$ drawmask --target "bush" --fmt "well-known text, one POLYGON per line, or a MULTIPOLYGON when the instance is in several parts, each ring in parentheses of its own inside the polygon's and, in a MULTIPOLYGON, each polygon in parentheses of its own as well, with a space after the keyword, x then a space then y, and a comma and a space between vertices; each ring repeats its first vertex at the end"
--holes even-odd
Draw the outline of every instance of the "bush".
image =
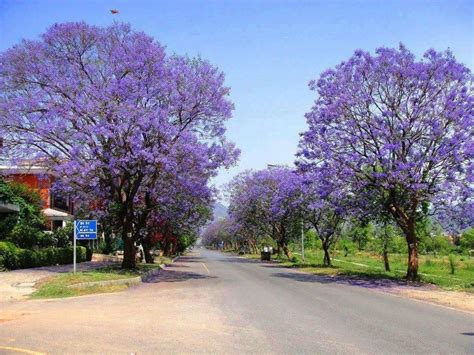
POLYGON ((463 252, 467 253, 471 250, 474 250, 474 228, 470 228, 463 233, 460 240, 460 245, 463 252))
POLYGON ((405 237, 401 236, 395 236, 389 246, 389 252, 391 253, 402 254, 407 253, 407 243, 405 237))
POLYGON ((52 246, 50 238, 44 238, 43 228, 45 221, 45 217, 41 211, 42 207, 41 198, 38 192, 21 183, 11 182, 7 183, 0 176, 0 199, 5 202, 18 205, 20 209, 19 213, 0 214, 0 239, 8 240, 12 242, 17 246, 21 248, 26 248, 52 246))
POLYGON ((52 236, 54 238, 55 244, 56 247, 61 248, 71 246, 71 242, 73 239, 74 231, 74 227, 72 222, 68 222, 65 227, 56 229, 53 233, 52 236))
POLYGON ((445 237, 440 235, 441 236, 435 236, 432 241, 432 246, 433 250, 431 251, 445 255, 449 254, 454 248, 450 241, 445 237))
POLYGON ((39 241, 44 238, 44 233, 36 228, 28 224, 18 223, 12 230, 8 239, 10 241, 20 248, 25 248, 30 249, 38 245, 39 241))
MULTIPOLYGON (((46 266, 61 264, 71 264, 73 261, 73 247, 61 248, 48 248, 35 250, 23 249, 16 247, 13 243, 5 242, 0 242, 0 269, 8 269, 8 270, 46 266)), ((85 247, 78 246, 76 252, 77 262, 82 262, 87 260, 87 252, 85 247)))
POLYGON ((343 252, 345 257, 351 254, 354 254, 357 248, 357 245, 353 242, 350 240, 349 240, 343 239, 345 240, 341 240, 338 244, 337 249, 342 251, 343 252))

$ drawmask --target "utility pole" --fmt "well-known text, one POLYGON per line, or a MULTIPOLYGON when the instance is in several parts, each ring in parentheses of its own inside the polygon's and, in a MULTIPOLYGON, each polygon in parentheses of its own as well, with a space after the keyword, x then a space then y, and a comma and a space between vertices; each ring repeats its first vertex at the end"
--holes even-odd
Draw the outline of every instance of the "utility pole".
POLYGON ((304 248, 304 223, 302 219, 301 224, 301 251, 303 263, 305 261, 304 248))

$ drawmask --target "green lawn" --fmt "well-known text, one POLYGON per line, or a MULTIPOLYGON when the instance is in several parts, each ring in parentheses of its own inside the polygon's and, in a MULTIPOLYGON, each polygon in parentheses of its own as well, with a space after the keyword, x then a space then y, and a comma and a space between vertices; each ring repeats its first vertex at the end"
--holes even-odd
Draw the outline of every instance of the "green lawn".
POLYGON ((114 280, 131 278, 139 276, 145 272, 159 267, 162 262, 154 264, 139 264, 136 270, 125 270, 121 269, 119 264, 113 266, 86 272, 68 273, 64 273, 59 275, 46 278, 40 281, 37 285, 37 290, 31 296, 31 298, 57 298, 70 297, 98 293, 105 293, 121 291, 127 288, 127 285, 122 285, 90 286, 78 288, 67 288, 71 285, 86 282, 114 280))
MULTIPOLYGON (((305 271, 317 274, 322 274, 359 276, 379 278, 402 279, 406 273, 407 263, 407 256, 402 254, 389 254, 389 260, 391 269, 390 273, 385 271, 381 257, 372 253, 364 252, 359 252, 346 256, 341 252, 336 251, 331 254, 332 256, 333 267, 328 268, 322 265, 323 257, 323 252, 320 250, 305 250, 305 262, 302 262, 300 254, 294 254, 296 261, 291 263, 285 258, 276 258, 285 266, 302 268, 305 271)), ((462 256, 458 255, 454 256, 455 266, 454 274, 451 274, 449 256, 419 255, 419 271, 421 281, 438 285, 445 289, 452 290, 461 290, 470 292, 474 292, 474 257, 462 256)), ((253 255, 252 258, 258 258, 258 255, 253 255)))

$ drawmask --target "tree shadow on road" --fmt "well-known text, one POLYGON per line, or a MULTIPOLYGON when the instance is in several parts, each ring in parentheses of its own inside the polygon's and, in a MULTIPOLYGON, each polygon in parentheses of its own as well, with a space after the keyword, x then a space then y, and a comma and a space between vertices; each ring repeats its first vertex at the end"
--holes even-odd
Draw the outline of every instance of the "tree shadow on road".
POLYGON ((362 287, 372 289, 388 289, 402 286, 415 287, 427 287, 427 284, 415 282, 409 282, 405 280, 382 278, 384 277, 376 277, 372 274, 366 275, 359 273, 356 275, 319 275, 296 272, 279 272, 272 274, 272 277, 277 277, 291 279, 300 282, 308 282, 324 284, 339 284, 362 287))
POLYGON ((208 279, 217 278, 214 276, 210 276, 196 273, 192 272, 179 271, 169 270, 164 270, 145 282, 146 283, 150 283, 173 282, 180 282, 190 280, 208 279))

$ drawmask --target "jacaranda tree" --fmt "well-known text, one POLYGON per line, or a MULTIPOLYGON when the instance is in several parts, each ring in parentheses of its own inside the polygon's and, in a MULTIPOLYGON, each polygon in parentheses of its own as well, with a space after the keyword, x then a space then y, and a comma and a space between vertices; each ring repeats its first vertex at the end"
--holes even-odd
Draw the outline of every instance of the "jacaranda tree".
POLYGON ((230 204, 229 208, 230 220, 236 224, 233 229, 242 231, 251 230, 259 237, 269 236, 274 239, 279 249, 283 250, 287 257, 291 259, 291 253, 289 247, 289 242, 300 234, 303 218, 301 206, 302 198, 301 176, 291 169, 284 167, 277 167, 259 171, 245 173, 237 177, 230 185, 230 204))
POLYGON ((352 204, 347 189, 337 184, 340 182, 326 175, 326 171, 323 170, 318 173, 307 171, 302 173, 302 189, 303 195, 301 207, 305 221, 316 231, 317 235, 321 241, 321 245, 324 252, 323 262, 325 266, 331 266, 330 249, 335 243, 340 236, 340 233, 344 223, 347 219, 350 211, 355 212, 357 208, 352 204))
POLYGON ((230 163, 238 153, 225 139, 225 121, 230 117, 233 106, 228 99, 229 89, 224 86, 224 75, 208 62, 199 58, 167 56, 162 46, 144 33, 133 31, 128 25, 118 24, 103 28, 81 23, 66 23, 53 25, 37 40, 24 41, 0 54, 0 134, 3 138, 4 154, 13 159, 40 159, 54 171, 63 190, 74 194, 79 200, 100 201, 112 212, 124 242, 124 267, 135 267, 134 228, 137 201, 154 188, 163 165, 169 165, 170 153, 177 142, 186 142, 189 149, 193 149, 191 142, 198 141, 199 153, 206 146, 204 155, 215 168, 230 163))
POLYGON ((472 197, 474 143, 472 130, 474 113, 473 76, 468 68, 456 61, 449 51, 441 53, 429 49, 420 61, 404 47, 398 49, 378 48, 375 55, 358 50, 348 60, 323 73, 319 79, 310 83, 310 88, 319 94, 311 111, 306 114, 308 130, 302 134, 300 146, 300 157, 316 171, 325 169, 328 174, 341 181, 356 195, 362 190, 366 196, 372 195, 380 202, 379 208, 385 210, 396 222, 405 235, 408 247, 408 263, 407 278, 413 280, 417 278, 418 266, 418 239, 416 233, 417 221, 436 209, 440 204, 452 201, 455 205, 463 204, 472 197))

